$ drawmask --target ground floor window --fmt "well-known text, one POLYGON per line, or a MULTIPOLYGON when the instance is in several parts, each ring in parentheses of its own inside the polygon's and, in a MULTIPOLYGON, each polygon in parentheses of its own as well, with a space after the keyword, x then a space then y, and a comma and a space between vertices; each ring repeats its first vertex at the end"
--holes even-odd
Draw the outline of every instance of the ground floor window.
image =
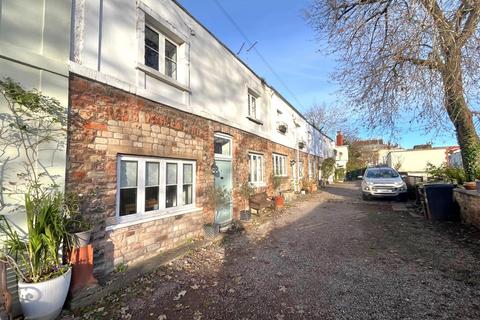
POLYGON ((301 161, 299 161, 299 170, 298 168, 299 172, 299 177, 302 178, 303 178, 304 174, 303 173, 303 162, 301 161))
POLYGON ((249 156, 249 182, 255 185, 260 185, 264 183, 263 177, 264 173, 264 167, 263 156, 258 154, 250 153, 249 156))
POLYGON ((286 156, 275 154, 273 154, 273 171, 275 176, 287 176, 287 165, 286 167, 287 158, 286 156))
POLYGON ((126 156, 118 156, 118 182, 117 205, 117 216, 132 216, 155 212, 159 213, 182 208, 193 205, 194 201, 195 179, 195 161, 144 157, 126 156))

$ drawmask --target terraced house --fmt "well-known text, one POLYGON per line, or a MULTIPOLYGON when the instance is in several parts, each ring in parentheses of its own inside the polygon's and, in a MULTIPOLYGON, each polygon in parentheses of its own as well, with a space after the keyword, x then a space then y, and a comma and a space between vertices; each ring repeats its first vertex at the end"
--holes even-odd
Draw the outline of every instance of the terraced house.
POLYGON ((88 205, 98 205, 98 201, 88 201, 84 206, 85 213, 96 214, 99 222, 95 235, 96 270, 108 272, 118 263, 131 263, 170 248, 185 240, 203 234, 203 224, 214 223, 224 225, 239 217, 243 202, 238 193, 239 187, 248 181, 258 190, 273 194, 272 175, 282 176, 282 190, 298 190, 302 178, 316 179, 320 161, 331 154, 331 140, 309 124, 299 112, 174 0, 102 1, 80 0, 75 2, 69 84, 71 125, 67 154, 67 189, 83 194, 94 191, 104 210, 96 210, 88 205), (221 188, 232 194, 232 202, 219 210, 212 206, 208 196, 213 188, 221 188))
POLYGON ((204 224, 227 225, 239 217, 244 204, 239 192, 240 186, 248 182, 259 192, 274 193, 273 176, 281 177, 281 191, 299 191, 302 179, 318 180, 318 169, 322 159, 333 155, 333 141, 307 122, 299 111, 243 62, 174 0, 102 0, 77 0, 72 3, 68 93, 69 123, 66 154, 66 190, 80 195, 83 213, 96 221, 93 236, 95 268, 97 274, 108 273, 121 263, 131 264, 176 246, 191 238, 202 235, 204 224), (231 201, 220 208, 215 208, 209 195, 218 188, 231 195, 231 201))

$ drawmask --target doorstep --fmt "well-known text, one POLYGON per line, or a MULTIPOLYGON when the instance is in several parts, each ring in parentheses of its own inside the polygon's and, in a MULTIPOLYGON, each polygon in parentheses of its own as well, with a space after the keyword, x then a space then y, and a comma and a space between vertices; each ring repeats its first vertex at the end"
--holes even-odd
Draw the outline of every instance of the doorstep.
POLYGON ((185 243, 173 249, 163 252, 158 255, 135 264, 131 266, 124 272, 113 272, 104 277, 99 279, 99 284, 92 287, 81 289, 72 297, 66 303, 66 307, 71 310, 82 308, 93 304, 97 301, 115 291, 127 286, 143 275, 157 269, 161 266, 181 257, 191 250, 194 250, 220 241, 224 238, 220 236, 213 239, 203 239, 191 242, 185 243))

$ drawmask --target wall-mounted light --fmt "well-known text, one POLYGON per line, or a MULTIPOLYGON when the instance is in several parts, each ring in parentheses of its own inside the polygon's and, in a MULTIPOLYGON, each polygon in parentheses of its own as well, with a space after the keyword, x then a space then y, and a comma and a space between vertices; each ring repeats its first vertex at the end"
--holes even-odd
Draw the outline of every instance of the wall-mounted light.
POLYGON ((217 175, 219 173, 219 169, 215 162, 213 162, 213 164, 211 166, 211 171, 213 175, 217 175))
POLYGON ((290 160, 290 166, 292 166, 297 162, 295 160, 290 160))

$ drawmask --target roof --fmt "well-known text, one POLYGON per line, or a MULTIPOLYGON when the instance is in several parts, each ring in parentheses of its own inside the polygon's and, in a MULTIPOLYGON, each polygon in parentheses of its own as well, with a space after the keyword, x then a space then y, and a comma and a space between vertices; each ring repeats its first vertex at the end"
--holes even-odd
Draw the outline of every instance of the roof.
POLYGON ((271 89, 302 118, 310 125, 317 130, 324 136, 332 141, 334 141, 333 139, 324 133, 307 119, 306 117, 281 94, 262 77, 260 76, 246 63, 237 55, 224 43, 216 36, 194 16, 182 5, 176 0, 172 0, 175 4, 189 16, 197 23, 206 31, 221 45, 233 56, 251 72, 262 82, 271 89))

